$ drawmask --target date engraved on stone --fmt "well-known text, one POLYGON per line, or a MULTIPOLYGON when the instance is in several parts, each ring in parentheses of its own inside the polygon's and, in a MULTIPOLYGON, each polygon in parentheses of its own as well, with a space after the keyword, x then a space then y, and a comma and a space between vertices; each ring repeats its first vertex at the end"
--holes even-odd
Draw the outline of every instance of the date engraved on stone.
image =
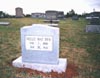
POLYGON ((25 36, 25 42, 26 50, 31 50, 44 51, 52 51, 53 47, 53 41, 52 36, 25 36))

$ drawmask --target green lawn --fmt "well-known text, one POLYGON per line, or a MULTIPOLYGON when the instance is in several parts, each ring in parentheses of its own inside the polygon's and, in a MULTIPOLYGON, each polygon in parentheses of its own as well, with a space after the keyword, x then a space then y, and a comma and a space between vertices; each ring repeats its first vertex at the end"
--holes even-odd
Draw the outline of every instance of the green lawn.
MULTIPOLYGON (((79 74, 78 76, 72 77, 75 78, 100 78, 100 34, 96 33, 86 33, 85 31, 85 27, 87 23, 87 21, 81 18, 80 20, 76 21, 69 18, 68 19, 60 21, 59 25, 60 29, 60 57, 66 58, 69 60, 67 61, 74 64, 78 67, 77 70, 79 74)), ((19 73, 17 68, 13 67, 11 64, 13 60, 20 56, 21 56, 20 36, 20 28, 23 26, 30 25, 34 23, 43 23, 42 19, 23 18, 8 18, 6 19, 0 19, 0 21, 9 21, 11 24, 8 26, 0 26, 0 78, 30 78, 30 75, 28 74, 24 71, 19 73)), ((40 76, 39 76, 35 78, 40 78, 40 76)), ((34 74, 33 76, 35 76, 34 74)))

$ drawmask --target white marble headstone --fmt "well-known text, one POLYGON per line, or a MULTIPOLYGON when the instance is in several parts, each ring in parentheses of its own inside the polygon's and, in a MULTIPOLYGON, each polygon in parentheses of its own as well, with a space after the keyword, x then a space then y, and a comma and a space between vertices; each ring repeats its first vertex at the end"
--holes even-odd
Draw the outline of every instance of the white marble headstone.
POLYGON ((51 27, 47 25, 38 24, 34 24, 31 26, 26 26, 21 28, 21 39, 22 55, 22 60, 23 62, 36 63, 52 64, 58 64, 59 60, 59 28, 55 27, 51 27))

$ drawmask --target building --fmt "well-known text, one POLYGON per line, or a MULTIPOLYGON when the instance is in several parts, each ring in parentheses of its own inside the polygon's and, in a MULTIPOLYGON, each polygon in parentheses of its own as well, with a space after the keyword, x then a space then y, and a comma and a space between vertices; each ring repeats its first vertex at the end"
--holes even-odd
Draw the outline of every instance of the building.
POLYGON ((19 18, 24 17, 23 10, 22 8, 18 7, 15 9, 16 13, 16 17, 19 18))
POLYGON ((45 18, 45 14, 43 13, 32 13, 31 16, 33 18, 45 18))

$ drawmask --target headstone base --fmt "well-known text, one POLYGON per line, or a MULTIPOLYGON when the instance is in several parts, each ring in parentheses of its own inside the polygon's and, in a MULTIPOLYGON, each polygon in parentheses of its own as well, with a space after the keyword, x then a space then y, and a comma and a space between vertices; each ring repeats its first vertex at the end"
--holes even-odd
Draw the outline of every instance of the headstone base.
POLYGON ((100 33, 100 25, 86 25, 86 32, 89 32, 100 33))
POLYGON ((0 25, 2 25, 6 26, 10 24, 10 22, 0 22, 0 25))
POLYGON ((43 22, 48 23, 59 23, 60 20, 43 20, 43 22))
POLYGON ((36 63, 32 63, 22 62, 22 56, 20 56, 20 57, 13 61, 12 63, 14 67, 23 68, 28 68, 39 71, 46 72, 50 72, 55 71, 53 72, 61 73, 66 71, 67 63, 67 59, 61 58, 59 58, 59 64, 56 65, 52 64, 46 64, 36 63))
POLYGON ((46 25, 54 27, 58 27, 60 25, 56 24, 52 23, 53 24, 43 24, 46 25))

